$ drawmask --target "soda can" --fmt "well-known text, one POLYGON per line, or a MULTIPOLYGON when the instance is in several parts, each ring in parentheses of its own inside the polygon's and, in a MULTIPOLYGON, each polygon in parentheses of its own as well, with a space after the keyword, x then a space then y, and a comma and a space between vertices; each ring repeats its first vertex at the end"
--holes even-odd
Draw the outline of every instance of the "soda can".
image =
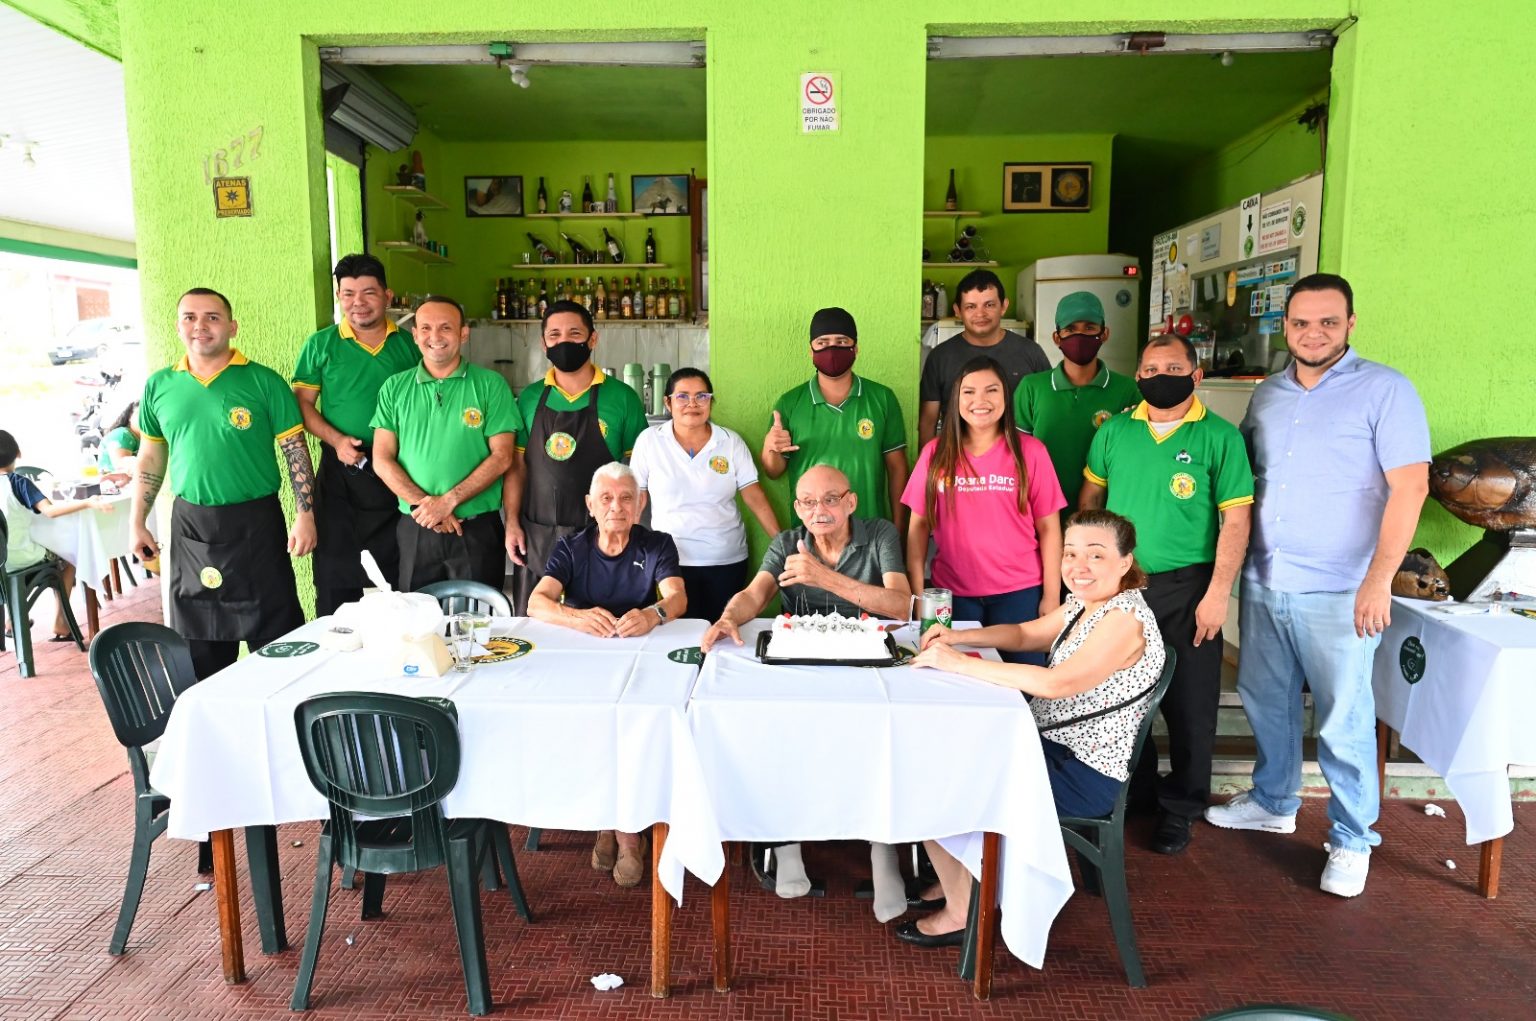
POLYGON ((936 623, 949 627, 952 623, 953 611, 953 591, 943 588, 927 588, 922 591, 920 621, 920 633, 926 632, 929 627, 936 623))

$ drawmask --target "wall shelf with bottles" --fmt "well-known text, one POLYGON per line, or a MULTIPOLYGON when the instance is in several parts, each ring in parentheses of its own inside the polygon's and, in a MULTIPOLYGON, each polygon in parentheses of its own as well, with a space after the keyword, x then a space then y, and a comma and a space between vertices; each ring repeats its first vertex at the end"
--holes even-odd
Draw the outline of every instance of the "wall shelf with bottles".
POLYGON ((592 212, 588 213, 577 212, 554 213, 523 213, 524 219, 573 220, 613 220, 643 218, 653 214, 641 212, 592 212))
POLYGON ((385 185, 384 190, 406 205, 423 210, 438 210, 447 208, 446 204, 434 196, 414 186, 408 185, 385 185))
POLYGON ((653 269, 670 268, 670 264, 656 263, 635 263, 627 262, 621 263, 603 262, 601 263, 540 263, 514 264, 513 269, 519 271, 556 270, 576 270, 591 271, 595 269, 600 274, 605 268, 614 269, 653 269))
POLYGON ((926 218, 978 218, 983 215, 980 211, 972 210, 924 210, 922 215, 926 218))
POLYGON ((1001 264, 994 260, 981 261, 952 262, 948 261, 938 262, 922 262, 921 266, 926 269, 960 269, 982 267, 980 268, 996 267, 1001 264))
MULTIPOLYGON (((641 327, 657 326, 700 325, 698 320, 683 318, 616 319, 604 317, 594 317, 594 323, 606 326, 641 327)), ((491 318, 473 318, 468 321, 471 326, 496 326, 526 324, 533 325, 541 324, 542 320, 525 318, 496 319, 491 318)))
POLYGON ((428 265, 453 265, 452 260, 430 250, 408 241, 376 241, 374 247, 387 252, 396 253, 428 265))

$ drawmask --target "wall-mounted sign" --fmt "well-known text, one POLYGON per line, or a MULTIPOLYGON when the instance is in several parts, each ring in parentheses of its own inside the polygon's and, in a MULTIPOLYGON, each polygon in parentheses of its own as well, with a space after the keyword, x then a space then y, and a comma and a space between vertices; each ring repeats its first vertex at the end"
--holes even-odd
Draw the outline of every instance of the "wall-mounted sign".
POLYGON ((249 177, 219 177, 214 179, 213 190, 216 203, 216 214, 217 218, 234 217, 252 217, 250 182, 249 177))
POLYGON ((1263 254, 1284 251, 1290 246, 1292 201, 1288 198, 1263 208, 1259 223, 1259 232, 1258 253, 1263 254))
POLYGON ((839 128, 835 78, 829 73, 813 73, 802 73, 798 99, 802 120, 802 133, 838 132, 839 128))
POLYGON ((1238 256, 1241 261, 1246 261, 1258 254, 1258 240, 1261 194, 1254 194, 1241 200, 1239 211, 1239 237, 1238 256))

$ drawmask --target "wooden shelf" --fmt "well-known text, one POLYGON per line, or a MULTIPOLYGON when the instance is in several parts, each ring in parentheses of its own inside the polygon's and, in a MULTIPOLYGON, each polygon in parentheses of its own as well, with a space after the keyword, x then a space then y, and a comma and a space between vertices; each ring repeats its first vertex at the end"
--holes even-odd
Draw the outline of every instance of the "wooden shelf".
POLYGON ((542 263, 514 264, 513 269, 517 271, 574 269, 575 270, 591 270, 596 269, 600 272, 606 269, 660 269, 671 268, 669 264, 655 263, 618 263, 607 262, 603 263, 574 263, 570 264, 560 263, 548 264, 542 263))
POLYGON ((385 185, 384 190, 406 204, 419 209, 427 210, 446 209, 446 204, 430 194, 413 186, 385 185))
POLYGON ((926 218, 947 218, 980 217, 983 215, 980 211, 972 210, 924 210, 923 215, 926 218))
POLYGON ((948 261, 938 262, 924 262, 920 265, 926 269, 946 269, 976 267, 983 268, 1000 266, 1000 263, 994 260, 984 261, 952 262, 948 261))
POLYGON ((378 241, 373 246, 384 251, 396 253, 429 265, 445 264, 452 265, 452 260, 413 243, 406 241, 378 241))
POLYGON ((551 219, 555 220, 576 219, 627 219, 642 218, 651 214, 640 212, 595 212, 589 213, 571 212, 569 213, 525 213, 523 218, 532 219, 551 219))

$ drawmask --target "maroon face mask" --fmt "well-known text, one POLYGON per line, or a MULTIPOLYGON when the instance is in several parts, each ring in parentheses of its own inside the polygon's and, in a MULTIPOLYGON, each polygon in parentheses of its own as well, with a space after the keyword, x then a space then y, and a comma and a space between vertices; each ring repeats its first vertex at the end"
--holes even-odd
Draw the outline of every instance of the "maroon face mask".
POLYGON ((1103 336, 1091 336, 1083 334, 1070 334, 1060 338, 1060 348, 1065 358, 1079 365, 1089 365, 1094 361, 1104 341, 1103 336))
POLYGON ((850 371, 856 359, 856 346, 854 347, 829 347, 812 353, 813 364, 819 372, 830 377, 839 377, 850 371))

